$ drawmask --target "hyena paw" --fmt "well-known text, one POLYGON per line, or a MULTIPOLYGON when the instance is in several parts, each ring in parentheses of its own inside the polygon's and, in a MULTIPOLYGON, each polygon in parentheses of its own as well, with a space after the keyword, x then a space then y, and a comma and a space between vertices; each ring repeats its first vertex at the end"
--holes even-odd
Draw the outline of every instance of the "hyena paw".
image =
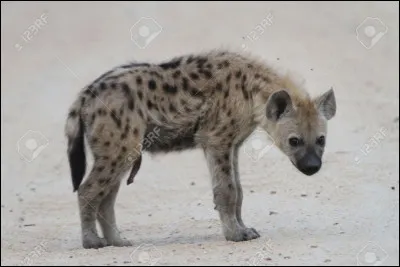
POLYGON ((106 240, 98 237, 92 236, 88 237, 87 235, 83 240, 82 244, 85 249, 97 249, 102 248, 106 246, 107 246, 107 244, 106 240))
POLYGON ((256 239, 260 237, 259 233, 253 228, 240 228, 236 230, 236 232, 229 236, 226 236, 226 239, 229 241, 239 242, 244 241, 248 241, 254 239, 256 239))
POLYGON ((126 239, 121 238, 117 239, 111 240, 107 242, 107 245, 111 246, 120 247, 128 247, 133 245, 131 241, 130 241, 126 239))

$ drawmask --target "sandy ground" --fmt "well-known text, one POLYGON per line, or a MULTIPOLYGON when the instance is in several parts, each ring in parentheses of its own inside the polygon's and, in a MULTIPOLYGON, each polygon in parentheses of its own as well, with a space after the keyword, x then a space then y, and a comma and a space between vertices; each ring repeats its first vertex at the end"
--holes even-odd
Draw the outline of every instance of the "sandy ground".
POLYGON ((399 121, 399 4, 394 2, 342 3, 258 3, 254 2, 222 3, 143 3, 92 3, 1 2, 1 129, 1 265, 138 265, 335 265, 399 265, 399 121), (156 62, 181 54, 202 51, 219 47, 245 49, 283 70, 289 70, 304 78, 311 94, 319 94, 333 86, 337 96, 338 114, 329 124, 329 135, 323 168, 317 176, 306 177, 295 170, 287 159, 273 146, 259 161, 254 161, 243 148, 240 155, 240 172, 245 195, 243 211, 245 223, 257 229, 262 235, 261 239, 240 243, 226 242, 222 235, 217 215, 213 208, 208 172, 201 150, 155 157, 145 155, 142 167, 132 186, 122 186, 117 202, 117 220, 122 234, 134 242, 134 247, 82 250, 76 195, 72 193, 63 128, 67 110, 80 88, 110 68, 133 59, 156 62), (130 29, 141 17, 150 17, 156 20, 143 20, 130 29), (360 24, 358 39, 356 31, 360 24))

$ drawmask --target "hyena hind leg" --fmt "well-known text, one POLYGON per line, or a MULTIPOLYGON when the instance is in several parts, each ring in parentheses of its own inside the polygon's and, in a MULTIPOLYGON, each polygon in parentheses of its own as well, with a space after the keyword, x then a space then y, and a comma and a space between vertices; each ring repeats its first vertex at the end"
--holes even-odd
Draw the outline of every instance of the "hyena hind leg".
POLYGON ((90 174, 87 180, 79 187, 78 192, 78 201, 79 205, 80 213, 82 236, 82 244, 84 248, 100 248, 106 246, 106 242, 98 236, 98 233, 96 227, 96 213, 99 207, 102 200, 103 200, 109 189, 107 187, 103 187, 99 184, 99 180, 101 173, 103 167, 98 163, 100 162, 95 162, 90 174))
POLYGON ((126 246, 130 246, 133 244, 129 240, 123 239, 120 235, 120 233, 117 227, 114 208, 116 200, 117 195, 120 187, 121 181, 117 181, 115 184, 110 186, 110 191, 108 195, 103 199, 100 205, 99 210, 97 214, 97 218, 102 229, 103 235, 107 242, 107 245, 114 246, 120 246, 118 247, 126 246))

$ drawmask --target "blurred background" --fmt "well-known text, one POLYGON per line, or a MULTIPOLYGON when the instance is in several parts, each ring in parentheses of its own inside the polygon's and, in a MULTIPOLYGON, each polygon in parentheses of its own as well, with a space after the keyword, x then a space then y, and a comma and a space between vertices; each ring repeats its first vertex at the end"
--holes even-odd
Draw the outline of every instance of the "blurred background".
POLYGON ((158 264, 301 265, 399 265, 399 182, 399 7, 398 2, 187 2, 19 2, 1 1, 1 175, 1 232, 1 263, 10 265, 47 264, 154 265, 158 264), (330 122, 324 166, 318 176, 305 177, 297 172, 282 154, 264 140, 259 152, 245 153, 251 144, 245 143, 240 155, 240 171, 244 192, 243 216, 246 224, 257 229, 262 237, 251 242, 233 243, 224 241, 217 214, 213 209, 208 171, 201 150, 154 157, 146 155, 134 184, 129 187, 122 185, 116 206, 117 220, 122 234, 135 243, 131 248, 106 248, 99 250, 82 250, 80 240, 80 227, 76 197, 73 193, 66 153, 66 142, 63 131, 67 110, 81 88, 111 68, 134 60, 158 62, 180 55, 205 51, 216 48, 240 51, 254 55, 280 70, 289 71, 302 79, 313 96, 334 87, 337 101, 337 116, 330 122))

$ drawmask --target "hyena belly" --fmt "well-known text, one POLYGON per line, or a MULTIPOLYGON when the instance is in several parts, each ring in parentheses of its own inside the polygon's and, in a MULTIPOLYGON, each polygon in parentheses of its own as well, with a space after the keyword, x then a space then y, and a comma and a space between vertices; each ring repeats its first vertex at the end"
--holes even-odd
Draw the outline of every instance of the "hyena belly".
POLYGON ((143 150, 152 153, 178 151, 193 149, 197 147, 196 134, 198 130, 199 126, 199 122, 197 122, 182 128, 171 128, 161 125, 151 124, 147 125, 147 131, 146 129, 143 145, 143 150))

